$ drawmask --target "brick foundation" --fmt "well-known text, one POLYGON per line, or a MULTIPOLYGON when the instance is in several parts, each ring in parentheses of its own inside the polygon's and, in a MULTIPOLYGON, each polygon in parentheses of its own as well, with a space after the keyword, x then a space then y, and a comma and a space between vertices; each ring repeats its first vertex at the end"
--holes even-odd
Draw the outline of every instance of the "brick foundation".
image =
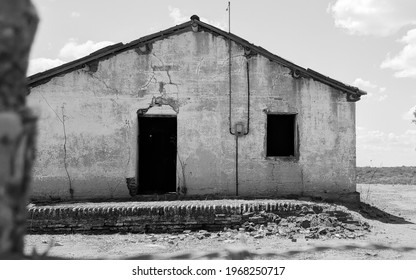
POLYGON ((92 234, 124 232, 137 233, 147 233, 180 232, 184 230, 197 230, 220 231, 227 227, 237 227, 247 221, 257 224, 263 224, 269 222, 278 215, 279 217, 296 216, 305 214, 326 212, 346 221, 351 218, 346 212, 336 211, 328 205, 323 204, 299 203, 276 203, 258 204, 227 205, 192 205, 166 206, 90 206, 85 207, 81 206, 37 206, 28 208, 28 223, 27 227, 28 233, 88 233, 92 234))

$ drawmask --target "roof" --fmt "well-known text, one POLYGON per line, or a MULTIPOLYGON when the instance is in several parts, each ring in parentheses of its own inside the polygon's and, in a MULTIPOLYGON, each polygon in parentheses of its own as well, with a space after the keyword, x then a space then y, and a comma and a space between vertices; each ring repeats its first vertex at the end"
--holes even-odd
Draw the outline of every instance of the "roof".
POLYGON ((166 37, 190 31, 192 30, 192 25, 198 25, 198 29, 222 36, 246 48, 250 49, 252 53, 257 53, 290 69, 294 77, 298 77, 311 78, 346 93, 348 101, 358 101, 362 95, 366 95, 367 93, 355 87, 343 83, 326 76, 308 68, 306 69, 276 55, 259 46, 253 44, 234 34, 222 30, 199 20, 199 16, 192 16, 190 21, 150 35, 145 36, 126 44, 118 43, 101 49, 94 52, 89 55, 48 70, 43 72, 38 73, 28 77, 28 86, 32 88, 47 82, 54 77, 67 73, 94 63, 130 49, 136 48, 152 42, 166 38, 166 37))

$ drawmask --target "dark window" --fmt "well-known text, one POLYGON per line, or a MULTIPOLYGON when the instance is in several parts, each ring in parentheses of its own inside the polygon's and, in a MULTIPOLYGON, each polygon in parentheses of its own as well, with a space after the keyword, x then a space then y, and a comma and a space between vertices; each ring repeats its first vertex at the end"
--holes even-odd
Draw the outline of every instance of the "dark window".
POLYGON ((277 114, 267 114, 267 156, 279 156, 284 157, 291 156, 295 156, 295 126, 296 114, 285 114, 281 115, 277 114))

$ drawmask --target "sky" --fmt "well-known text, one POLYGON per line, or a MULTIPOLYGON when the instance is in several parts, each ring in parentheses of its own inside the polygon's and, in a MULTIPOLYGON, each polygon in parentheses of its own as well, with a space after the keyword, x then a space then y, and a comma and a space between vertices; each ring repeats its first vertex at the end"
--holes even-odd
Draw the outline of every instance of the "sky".
MULTIPOLYGON (((231 32, 250 42, 305 68, 310 68, 325 75, 368 92, 356 105, 357 157, 357 166, 416 166, 416 123, 412 123, 413 113, 416 109, 416 0, 259 0, 255 1, 235 0, 231 2, 231 32)), ((131 0, 32 0, 39 13, 40 21, 30 57, 28 76, 84 56, 108 45, 120 42, 126 43, 187 21, 195 13, 202 21, 228 31, 228 1, 218 0, 203 1, 187 0, 172 1, 162 0, 147 1, 131 0)))

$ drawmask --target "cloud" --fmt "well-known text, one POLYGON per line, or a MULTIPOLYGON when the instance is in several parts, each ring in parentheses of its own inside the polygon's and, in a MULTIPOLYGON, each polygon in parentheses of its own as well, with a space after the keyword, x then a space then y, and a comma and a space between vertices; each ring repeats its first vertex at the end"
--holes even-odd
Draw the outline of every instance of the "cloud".
MULTIPOLYGON (((179 8, 175 8, 171 6, 168 7, 169 11, 169 15, 173 20, 176 25, 179 24, 186 22, 190 20, 190 16, 185 16, 181 11, 179 8)), ((199 17, 201 21, 214 26, 220 29, 224 30, 226 29, 226 25, 225 22, 211 21, 203 17, 199 17)))
POLYGON ((89 40, 84 43, 77 43, 77 40, 71 39, 60 49, 59 53, 58 58, 53 59, 49 58, 35 58, 30 60, 27 75, 32 75, 53 68, 70 61, 80 58, 100 49, 115 43, 107 41, 96 42, 89 40))
POLYGON ((75 11, 71 12, 70 16, 74 18, 77 18, 81 16, 82 15, 78 12, 75 11))
POLYGON ((379 96, 377 100, 380 102, 381 102, 387 99, 388 95, 386 94, 382 94, 384 95, 379 96))
POLYGON ((329 4, 327 11, 332 14, 336 26, 348 30, 349 34, 365 35, 388 36, 394 34, 402 28, 407 26, 416 24, 416 15, 414 11, 416 10, 416 1, 412 0, 338 0, 333 4, 329 4))
POLYGON ((356 78, 353 82, 352 84, 355 86, 367 91, 368 95, 368 97, 371 97, 375 95, 375 93, 378 97, 377 101, 384 101, 388 96, 387 94, 379 95, 384 92, 385 92, 386 88, 385 87, 381 87, 369 81, 365 80, 364 80, 361 78, 356 78))
POLYGON ((407 121, 412 121, 416 119, 416 105, 412 107, 407 111, 407 112, 402 115, 402 118, 407 121))
POLYGON ((361 127, 359 130, 357 127, 357 166, 364 166, 364 165, 387 166, 416 165, 416 130, 407 130, 400 134, 383 132, 378 130, 368 130, 361 127))
POLYGON ((403 133, 398 135, 394 133, 387 133, 377 130, 368 130, 362 127, 359 131, 357 128, 357 147, 360 147, 362 149, 377 151, 390 151, 394 150, 411 151, 415 151, 416 145, 416 130, 407 130, 403 133))
POLYGON ((179 8, 174 8, 170 6, 168 7, 169 11, 169 15, 173 20, 176 25, 179 24, 183 23, 191 19, 189 18, 191 17, 187 17, 182 14, 179 8))
POLYGON ((374 89, 378 88, 378 86, 374 84, 369 81, 364 80, 360 78, 358 78, 354 80, 353 84, 358 87, 361 87, 369 89, 374 89))
POLYGON ((62 48, 59 52, 59 57, 66 60, 72 60, 77 59, 90 54, 91 53, 107 46, 114 44, 113 42, 107 41, 96 42, 89 40, 83 43, 78 43, 76 39, 70 39, 62 48))
POLYGON ((412 77, 416 78, 416 29, 411 29, 407 33, 399 42, 405 44, 404 48, 396 55, 392 57, 389 53, 385 60, 381 63, 380 67, 384 69, 388 68, 396 71, 393 75, 398 78, 408 77, 412 77))
POLYGON ((403 43, 404 47, 398 54, 394 55, 388 54, 380 66, 383 69, 391 69, 395 71, 394 76, 398 78, 409 77, 416 77, 416 28, 414 27, 416 24, 416 1, 411 0, 338 0, 334 4, 330 4, 327 11, 332 14, 336 26, 347 29, 350 34, 365 35, 387 36, 392 35, 403 28, 412 28, 399 42, 403 43))
POLYGON ((32 75, 36 73, 45 71, 51 68, 56 67, 65 63, 65 62, 59 59, 40 58, 30 59, 29 64, 28 71, 27 75, 32 75))

